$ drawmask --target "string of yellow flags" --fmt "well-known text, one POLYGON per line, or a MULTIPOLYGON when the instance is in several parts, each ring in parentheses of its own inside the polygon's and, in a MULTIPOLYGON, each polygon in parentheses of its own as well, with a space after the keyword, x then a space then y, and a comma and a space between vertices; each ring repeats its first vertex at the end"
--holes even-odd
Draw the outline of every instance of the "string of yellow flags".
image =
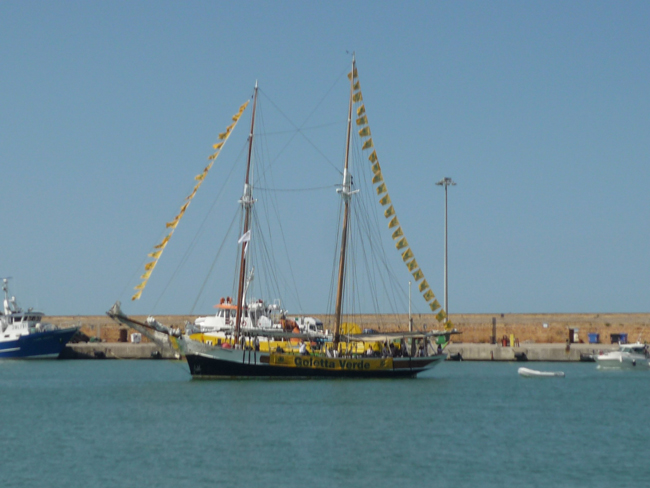
POLYGON ((184 204, 180 207, 180 211, 171 221, 166 223, 166 227, 170 232, 163 238, 161 242, 154 246, 154 250, 147 256, 153 259, 144 265, 145 273, 140 277, 142 281, 134 288, 137 292, 130 298, 134 301, 140 299, 142 293, 163 251, 167 245, 177 226, 207 175, 213 164, 247 106, 250 101, 247 101, 241 105, 238 111, 232 118, 232 123, 228 126, 224 132, 218 135, 218 142, 213 145, 215 152, 208 157, 209 163, 200 174, 193 179, 197 182, 193 188, 192 192, 184 199, 184 204))
POLYGON ((375 187, 381 205, 385 207, 384 215, 389 221, 388 226, 392 231, 392 235, 396 248, 401 254, 403 260, 418 286, 419 290, 428 304, 432 312, 436 313, 437 322, 444 322, 445 328, 450 331, 453 327, 451 321, 445 321, 447 315, 436 298, 415 258, 402 229, 392 203, 383 177, 371 134, 357 72, 356 68, 347 77, 353 81, 353 93, 352 98, 356 108, 358 133, 363 141, 361 149, 369 153, 368 159, 373 173, 372 182, 375 187))

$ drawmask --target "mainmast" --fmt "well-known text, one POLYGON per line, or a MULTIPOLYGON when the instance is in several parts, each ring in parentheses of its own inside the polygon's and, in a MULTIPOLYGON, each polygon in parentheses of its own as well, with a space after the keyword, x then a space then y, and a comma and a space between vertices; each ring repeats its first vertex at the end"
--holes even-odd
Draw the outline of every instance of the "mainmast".
POLYGON ((257 81, 254 90, 254 95, 250 134, 246 174, 243 195, 240 202, 244 210, 244 223, 242 236, 239 241, 242 245, 239 278, 235 327, 235 332, 234 337, 237 342, 239 338, 244 304, 244 285, 246 270, 246 254, 248 243, 250 240, 250 214, 254 201, 252 197, 252 189, 249 183, 255 122, 256 108, 256 102, 258 90, 257 81))
POLYGON ((344 204, 344 208, 339 266, 335 316, 335 325, 333 341, 333 347, 337 350, 340 337, 341 316, 343 297, 345 270, 345 264, 350 200, 352 195, 358 191, 351 191, 351 176, 348 171, 350 138, 351 136, 351 128, 355 72, 355 59, 353 54, 352 69, 350 76, 350 96, 347 127, 346 146, 342 188, 336 191, 341 194, 344 204))

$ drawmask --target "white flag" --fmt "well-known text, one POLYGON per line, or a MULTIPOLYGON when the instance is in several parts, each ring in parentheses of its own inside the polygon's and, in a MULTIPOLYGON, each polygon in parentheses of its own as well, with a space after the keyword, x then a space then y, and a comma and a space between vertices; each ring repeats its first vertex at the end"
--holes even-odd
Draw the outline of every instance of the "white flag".
POLYGON ((238 241, 238 244, 240 244, 244 242, 249 242, 251 238, 251 232, 250 228, 247 232, 242 235, 238 241))

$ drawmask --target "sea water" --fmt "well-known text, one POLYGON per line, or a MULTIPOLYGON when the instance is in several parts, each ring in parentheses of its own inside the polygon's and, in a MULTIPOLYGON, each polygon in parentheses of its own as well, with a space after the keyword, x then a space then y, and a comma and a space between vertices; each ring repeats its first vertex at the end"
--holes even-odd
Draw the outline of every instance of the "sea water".
POLYGON ((416 380, 192 380, 185 363, 168 361, 0 361, 0 487, 197 487, 256 486, 316 487, 361 486, 384 487, 421 486, 450 487, 573 487, 648 486, 650 455, 648 400, 650 396, 650 371, 598 371, 593 363, 528 363, 531 368, 566 372, 566 378, 521 378, 516 372, 521 363, 445 363, 416 380))

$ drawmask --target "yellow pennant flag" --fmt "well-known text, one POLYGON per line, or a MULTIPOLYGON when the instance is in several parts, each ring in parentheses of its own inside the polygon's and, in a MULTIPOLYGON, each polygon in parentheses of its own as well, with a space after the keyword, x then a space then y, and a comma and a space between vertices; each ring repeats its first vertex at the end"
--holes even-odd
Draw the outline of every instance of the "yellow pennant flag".
POLYGON ((368 121, 366 116, 361 116, 363 117, 357 118, 356 123, 359 126, 368 124, 368 121))
POLYGON ((361 115, 365 114, 365 107, 363 104, 357 108, 357 116, 361 116, 361 115))
POLYGON ((418 269, 412 273, 413 276, 416 282, 419 281, 425 277, 420 269, 418 269))
POLYGON ((376 174, 380 172, 381 170, 380 166, 378 162, 374 163, 371 168, 374 174, 376 174))
POLYGON ((371 135, 371 132, 369 127, 365 127, 360 130, 359 131, 359 136, 363 137, 367 137, 371 135))
POLYGON ((373 151, 369 156, 369 161, 373 163, 377 162, 377 155, 375 150, 373 150, 373 151))
POLYGON ((443 321, 446 317, 447 315, 445 311, 444 310, 440 310, 440 311, 436 316, 436 318, 438 321, 439 322, 443 321))
POLYGON ((423 295, 424 299, 428 302, 434 299, 435 297, 434 293, 430 289, 425 293, 423 295))
POLYGON ((222 142, 212 145, 217 151, 208 158, 212 161, 204 168, 203 172, 193 178, 198 182, 194 187, 192 193, 184 199, 186 203, 182 205, 180 211, 171 222, 166 222, 166 228, 172 228, 171 232, 163 238, 160 244, 153 247, 158 250, 147 255, 155 260, 145 264, 145 272, 141 277, 144 281, 135 289, 139 289, 138 293, 132 296, 132 300, 136 300, 140 298, 142 291, 154 268, 176 227, 205 178, 208 172, 214 164, 214 160, 218 155, 230 133, 236 125, 239 119, 249 102, 247 101, 240 106, 237 114, 232 117, 233 123, 227 127, 225 132, 219 134, 219 138, 222 142))
POLYGON ((410 261, 407 265, 408 270, 412 272, 415 269, 419 267, 417 262, 414 258, 414 260, 410 261))
POLYGON ((353 86, 353 90, 356 91, 360 90, 360 83, 358 80, 353 86))
POLYGON ((362 146, 362 150, 364 150, 374 146, 372 139, 373 138, 370 138, 366 140, 362 146))
POLYGON ((393 240, 403 236, 403 232, 400 226, 392 233, 392 236, 393 240))
POLYGON ((379 173, 375 174, 375 175, 372 180, 372 183, 375 184, 379 183, 383 181, 383 177, 380 171, 379 173))
POLYGON ((355 93, 354 94, 352 98, 355 103, 363 100, 362 94, 363 93, 359 91, 355 93))
POLYGON ((399 226, 399 222, 396 216, 389 222, 388 228, 395 228, 393 227, 399 226))
POLYGON ((394 209, 392 205, 390 205, 390 206, 384 213, 385 217, 388 218, 394 215, 395 213, 394 209))
POLYGON ((402 258, 404 262, 405 262, 413 258, 413 254, 411 250, 409 249, 406 250, 406 251, 402 253, 402 258))
POLYGON ((440 308, 440 305, 438 301, 436 300, 432 301, 434 302, 429 303, 430 308, 432 312, 434 312, 440 308))
POLYGON ((353 74, 352 72, 348 73, 348 79, 352 79, 352 76, 354 76, 354 78, 357 78, 358 74, 357 70, 355 67, 353 74))
POLYGON ((147 281, 146 280, 144 281, 138 285, 133 288, 136 290, 143 290, 146 285, 147 281))
POLYGON ((380 204, 383 206, 388 204, 391 203, 391 200, 389 195, 387 194, 379 200, 380 204))
POLYGON ((403 237, 396 243, 396 247, 398 250, 408 247, 408 243, 406 239, 406 238, 403 237))
POLYGON ((377 195, 380 195, 387 192, 387 189, 385 183, 381 183, 376 189, 377 195))
POLYGON ((426 289, 429 288, 429 285, 426 279, 419 284, 419 291, 422 292, 426 289))

